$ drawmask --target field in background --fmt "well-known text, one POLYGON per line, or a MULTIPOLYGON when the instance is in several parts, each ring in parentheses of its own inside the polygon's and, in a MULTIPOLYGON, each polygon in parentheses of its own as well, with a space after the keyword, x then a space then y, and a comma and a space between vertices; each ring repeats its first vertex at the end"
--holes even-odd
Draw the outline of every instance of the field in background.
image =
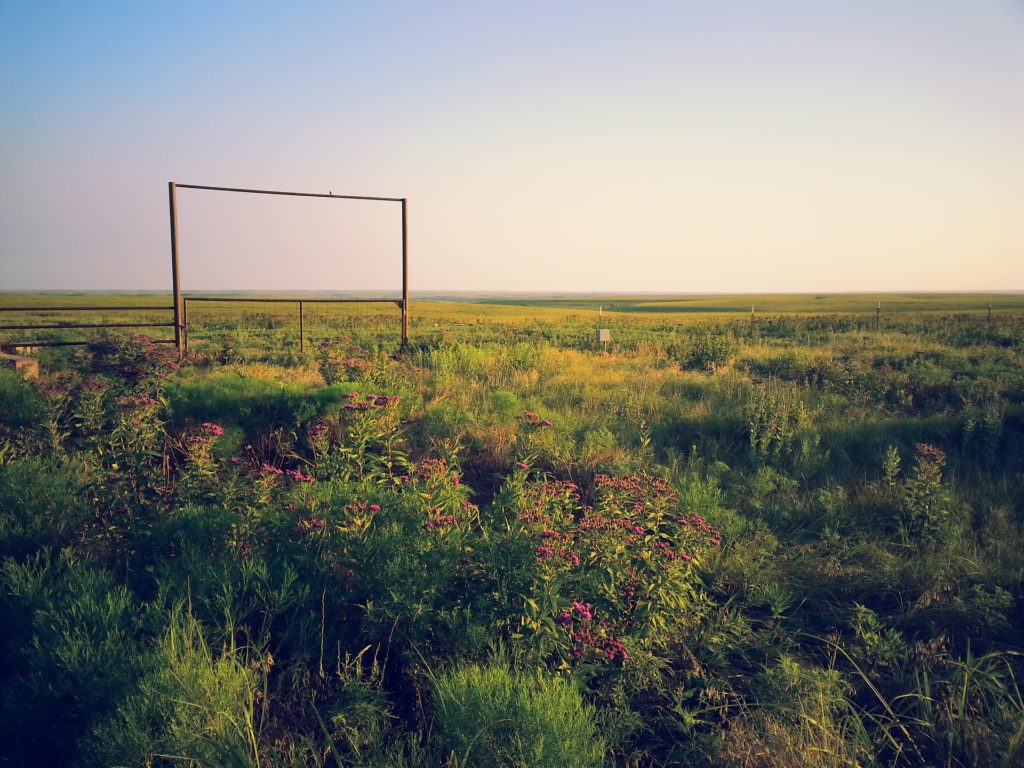
MULTIPOLYGON (((409 339, 413 342, 443 338, 468 340, 487 335, 486 326, 492 323, 507 327, 495 338, 548 339, 585 348, 591 344, 601 307, 606 316, 603 325, 613 330, 613 347, 630 348, 673 332, 678 326, 714 320, 749 321, 754 307, 754 324, 792 315, 842 316, 836 327, 871 330, 888 328, 906 320, 906 313, 921 314, 921 323, 940 324, 942 316, 1011 325, 1024 317, 1024 293, 962 294, 889 293, 885 294, 780 294, 683 296, 539 295, 534 296, 461 294, 458 300, 441 300, 436 296, 414 297, 409 339)), ((295 303, 190 303, 190 340, 201 350, 233 343, 253 353, 277 348, 279 343, 299 347, 298 299, 342 298, 351 294, 316 292, 293 294, 266 292, 224 292, 232 298, 295 298, 295 303)), ((0 312, 0 325, 53 324, 54 330, 0 331, 0 343, 25 340, 83 340, 94 331, 67 328, 76 323, 162 323, 173 319, 168 309, 122 313, 112 309, 120 305, 168 307, 171 297, 160 293, 0 293, 0 308, 18 306, 112 306, 111 312, 0 312)), ((399 309, 381 304, 306 304, 303 333, 311 347, 340 335, 384 339, 399 327, 399 309)), ((139 328, 138 332, 162 339, 174 338, 172 330, 139 328)))

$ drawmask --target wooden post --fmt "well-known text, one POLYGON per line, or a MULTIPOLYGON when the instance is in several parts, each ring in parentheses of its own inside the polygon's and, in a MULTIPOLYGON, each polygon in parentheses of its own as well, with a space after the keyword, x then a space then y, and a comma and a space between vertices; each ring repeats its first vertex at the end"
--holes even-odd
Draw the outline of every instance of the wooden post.
POLYGON ((175 336, 175 344, 179 354, 183 354, 184 350, 182 329, 182 301, 180 289, 180 282, 178 252, 177 219, 176 204, 176 184, 172 180, 168 185, 171 248, 172 286, 175 336))

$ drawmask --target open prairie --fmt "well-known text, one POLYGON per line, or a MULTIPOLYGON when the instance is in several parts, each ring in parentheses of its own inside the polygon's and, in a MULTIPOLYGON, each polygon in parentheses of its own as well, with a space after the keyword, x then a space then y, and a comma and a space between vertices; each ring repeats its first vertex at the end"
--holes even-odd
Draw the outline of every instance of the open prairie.
POLYGON ((166 295, 1 294, 3 325, 66 324, 50 330, 9 330, 0 341, 78 339, 83 346, 38 348, 39 379, 0 370, 0 610, 4 624, 0 734, 15 765, 118 765, 170 755, 194 765, 909 766, 1019 765, 1024 756, 1021 644, 1024 591, 1024 297, 1018 294, 896 294, 716 296, 445 296, 452 301, 413 301, 409 348, 399 352, 399 311, 388 305, 306 305, 300 326, 296 302, 188 304, 188 354, 177 357, 170 328, 72 329, 67 324, 167 323, 166 295), (595 343, 599 306, 612 341, 595 343), (75 313, 44 309, 71 304, 112 308, 75 313))

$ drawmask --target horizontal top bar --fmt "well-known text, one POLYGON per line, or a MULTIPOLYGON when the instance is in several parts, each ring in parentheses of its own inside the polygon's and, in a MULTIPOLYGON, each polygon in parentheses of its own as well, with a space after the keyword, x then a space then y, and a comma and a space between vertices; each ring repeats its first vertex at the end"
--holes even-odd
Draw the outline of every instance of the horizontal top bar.
POLYGON ((191 189, 259 194, 308 197, 346 199, 395 202, 404 202, 406 198, 377 197, 373 196, 341 195, 317 193, 291 192, 283 191, 220 187, 203 185, 183 184, 172 182, 175 187, 191 189))
POLYGON ((147 310, 156 311, 173 310, 174 306, 126 306, 118 305, 116 306, 58 306, 42 307, 38 306, 30 307, 0 307, 0 312, 30 312, 53 311, 134 311, 147 310))

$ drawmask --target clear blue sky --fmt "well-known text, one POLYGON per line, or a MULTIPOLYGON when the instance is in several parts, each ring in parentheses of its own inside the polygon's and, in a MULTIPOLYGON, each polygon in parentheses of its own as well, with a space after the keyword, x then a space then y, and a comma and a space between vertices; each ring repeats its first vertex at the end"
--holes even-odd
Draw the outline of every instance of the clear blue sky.
MULTIPOLYGON (((0 5, 0 289, 162 289, 169 284, 166 181, 409 197, 413 289, 725 291, 783 291, 1024 289, 1024 3, 1014 0, 653 2, 367 3, 66 2, 4 0, 0 5)), ((186 289, 363 289, 398 286, 398 207, 181 192, 183 282, 186 289)))

